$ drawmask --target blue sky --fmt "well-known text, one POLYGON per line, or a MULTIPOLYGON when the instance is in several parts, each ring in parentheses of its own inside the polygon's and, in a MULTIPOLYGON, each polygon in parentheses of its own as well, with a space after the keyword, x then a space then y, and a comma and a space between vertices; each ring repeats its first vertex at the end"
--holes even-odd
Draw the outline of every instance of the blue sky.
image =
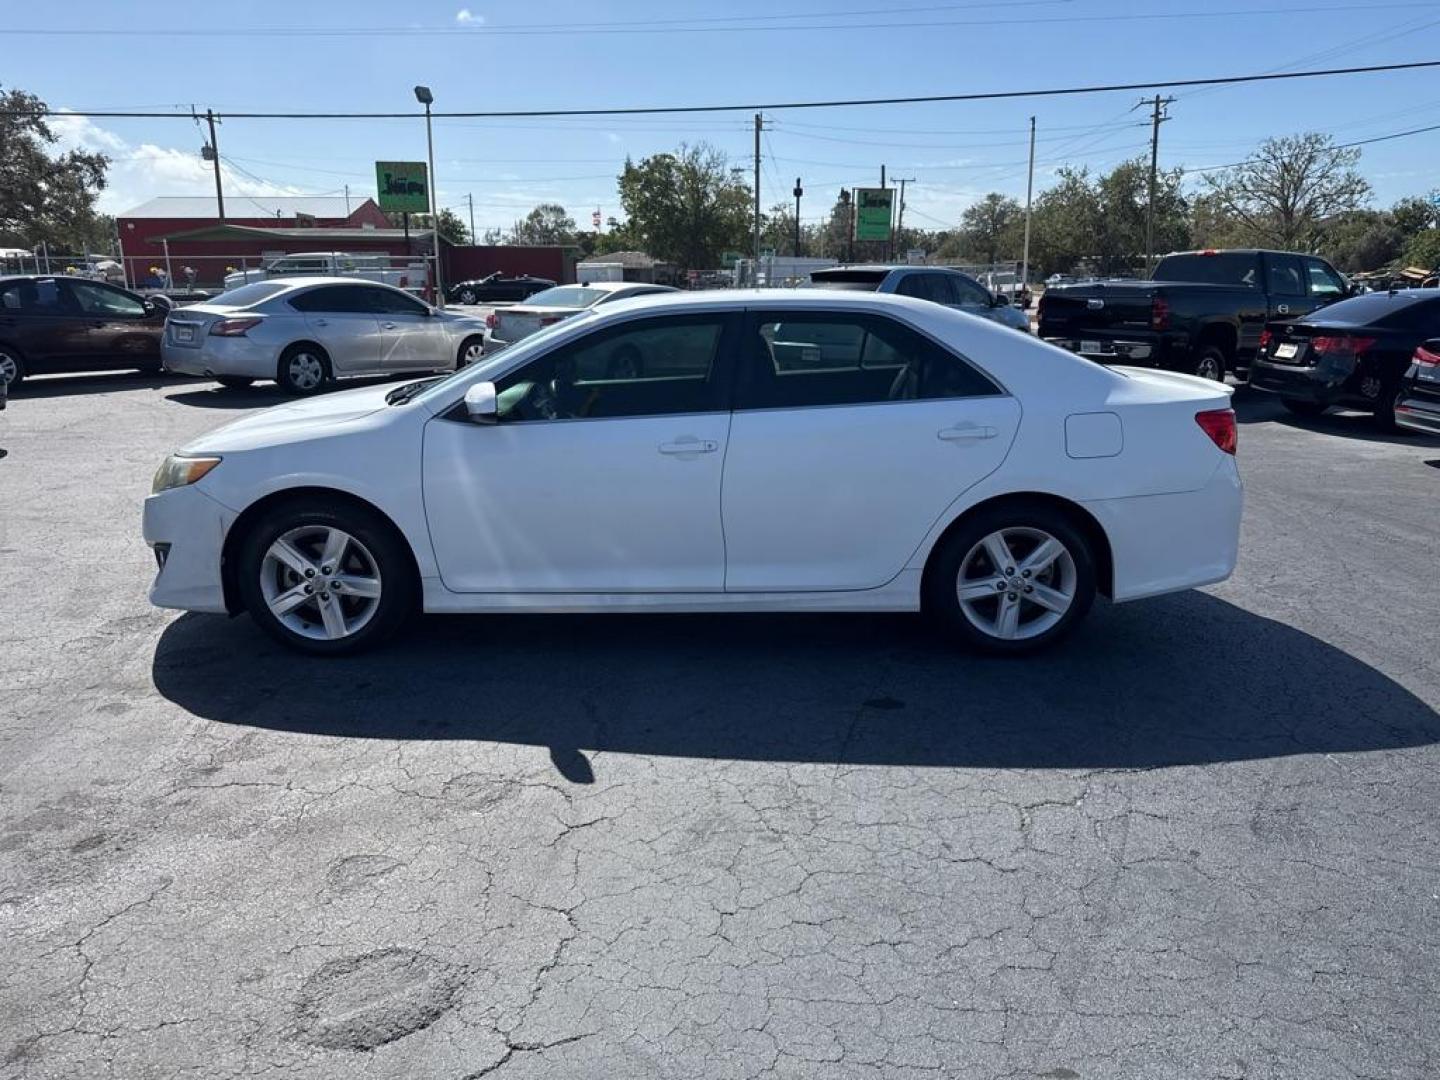
MULTIPOLYGON (((213 108, 220 110, 404 110, 415 107, 410 87, 421 81, 433 87, 437 110, 696 104, 968 92, 1204 76, 1440 58, 1440 6, 1416 0, 1149 0, 830 0, 504 2, 182 3, 69 0, 63 7, 5 2, 0 29, 3 83, 37 93, 56 109, 213 108)), ((1061 163, 1104 168, 1147 151, 1148 129, 1135 92, 1057 99, 769 112, 762 175, 764 204, 788 201, 795 176, 805 178, 804 218, 823 217, 840 186, 877 183, 882 161, 892 177, 914 178, 907 204, 916 226, 954 224, 963 208, 991 189, 1024 197, 1027 117, 1038 116, 1037 189, 1046 186, 1061 163)), ((750 168, 751 117, 745 113, 669 117, 436 121, 439 200, 467 217, 466 196, 473 195, 477 228, 508 224, 539 201, 561 201, 583 225, 597 205, 606 217, 619 212, 613 178, 624 160, 704 139, 750 168)), ((1162 130, 1162 165, 1200 167, 1239 160, 1264 137, 1320 129, 1348 142, 1434 123, 1440 96, 1440 70, 1181 91, 1162 130)), ((226 121, 219 137, 230 193, 374 193, 373 161, 424 157, 424 128, 419 120, 226 121)), ((186 119, 76 119, 62 122, 66 142, 104 150, 116 158, 103 208, 114 212, 154 195, 211 191, 209 166, 199 160, 202 132, 186 119)), ((1440 186, 1440 131, 1366 147, 1361 165, 1381 205, 1440 186)))

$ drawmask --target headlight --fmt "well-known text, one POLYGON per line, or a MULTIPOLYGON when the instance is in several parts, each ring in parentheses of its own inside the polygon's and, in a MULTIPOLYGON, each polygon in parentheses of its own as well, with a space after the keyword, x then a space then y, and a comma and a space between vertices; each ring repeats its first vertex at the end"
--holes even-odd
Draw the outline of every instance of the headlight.
POLYGON ((193 484, 206 475, 222 461, 219 456, 193 456, 171 455, 162 464, 155 474, 152 484, 152 494, 193 484))

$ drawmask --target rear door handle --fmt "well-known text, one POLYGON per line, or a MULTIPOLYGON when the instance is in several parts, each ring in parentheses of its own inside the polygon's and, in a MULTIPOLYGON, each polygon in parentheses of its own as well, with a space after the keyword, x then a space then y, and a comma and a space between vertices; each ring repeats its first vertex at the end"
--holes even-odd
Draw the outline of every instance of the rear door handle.
POLYGON ((940 430, 937 434, 938 438, 944 441, 971 441, 989 439, 995 437, 998 433, 995 427, 969 425, 948 428, 940 430))
POLYGON ((314 324, 318 326, 327 326, 329 321, 321 317, 314 320, 314 324))
POLYGON ((709 453, 717 451, 719 447, 719 442, 711 440, 684 439, 660 444, 658 448, 660 453, 670 455, 679 455, 709 453))
POLYGON ((386 322, 382 324, 382 328, 389 330, 397 329, 397 324, 390 322, 386 322))

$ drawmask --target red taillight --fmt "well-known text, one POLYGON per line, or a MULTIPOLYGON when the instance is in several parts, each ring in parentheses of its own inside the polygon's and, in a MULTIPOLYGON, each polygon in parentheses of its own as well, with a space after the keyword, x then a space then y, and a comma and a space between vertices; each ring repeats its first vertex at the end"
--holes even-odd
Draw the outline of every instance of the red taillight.
POLYGON ((210 327, 209 335, 214 336, 231 337, 244 336, 248 330, 261 323, 262 319, 254 317, 246 318, 227 318, 219 320, 210 327))
POLYGON ((1195 416, 1195 420, 1221 451, 1232 455, 1236 453, 1238 437, 1235 412, 1230 408, 1198 412, 1195 416))
POLYGON ((1440 352, 1429 349, 1424 344, 1417 347, 1411 361, 1418 366, 1431 368, 1440 367, 1440 352))
POLYGON ((1258 347, 1259 351, 1264 352, 1268 347, 1273 339, 1273 333, 1268 329, 1263 330, 1259 340, 1258 347))
POLYGON ((1170 322, 1170 311, 1168 303, 1163 297, 1156 297, 1152 300, 1151 311, 1151 321, 1152 329, 1159 330, 1168 329, 1170 322))
POLYGON ((1317 354, 1359 354, 1364 352, 1375 343, 1375 338, 1356 337, 1342 334, 1315 337, 1311 342, 1311 348, 1317 354))
POLYGON ((499 319, 497 314, 492 311, 485 316, 485 323, 488 328, 494 330, 498 325, 499 319))
POLYGON ((566 317, 562 315, 551 315, 549 316, 542 316, 539 320, 539 326, 542 327, 550 326, 563 320, 566 317))

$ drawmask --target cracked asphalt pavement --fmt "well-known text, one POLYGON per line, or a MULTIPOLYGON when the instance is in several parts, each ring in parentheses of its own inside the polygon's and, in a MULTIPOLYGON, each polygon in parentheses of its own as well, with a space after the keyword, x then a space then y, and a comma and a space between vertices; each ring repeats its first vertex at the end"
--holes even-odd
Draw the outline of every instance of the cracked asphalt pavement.
POLYGON ((1432 1078, 1440 1072, 1440 559, 1440 441, 1376 435, 1355 415, 1299 425, 1258 394, 1237 395, 1247 504, 1240 569, 1222 586, 1117 608, 1101 603, 1077 638, 1043 658, 1007 663, 954 654, 910 617, 495 617, 423 619, 393 648, 328 663, 284 653, 246 621, 156 611, 144 598, 154 564, 139 535, 139 507, 159 459, 184 438, 278 397, 162 378, 110 376, 33 382, 0 420, 0 992, 0 1078, 820 1077, 1211 1078, 1432 1078))

